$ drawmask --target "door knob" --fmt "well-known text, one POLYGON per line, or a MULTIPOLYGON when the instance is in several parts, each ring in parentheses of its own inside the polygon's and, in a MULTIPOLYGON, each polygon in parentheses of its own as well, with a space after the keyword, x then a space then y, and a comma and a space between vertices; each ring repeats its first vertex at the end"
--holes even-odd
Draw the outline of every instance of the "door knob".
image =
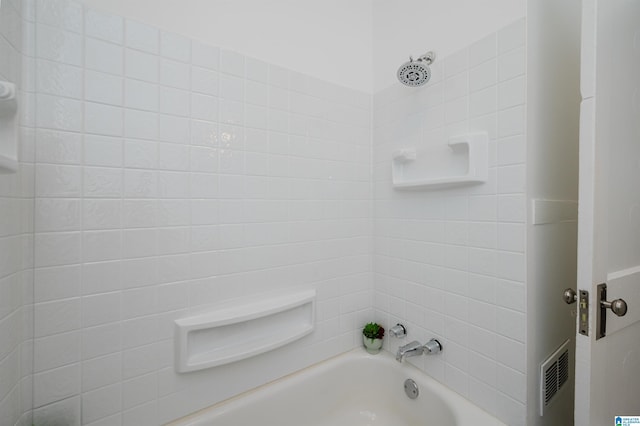
POLYGON ((607 301, 607 286, 605 282, 596 286, 597 294, 597 308, 596 329, 597 332, 596 339, 597 340, 606 336, 606 322, 607 317, 606 312, 609 308, 616 316, 621 317, 627 313, 627 303, 621 298, 610 301, 607 301))
POLYGON ((611 302, 604 300, 600 302, 602 307, 606 309, 610 309, 616 315, 620 317, 624 316, 627 312, 627 303, 622 299, 616 299, 611 302))
POLYGON ((563 295, 563 299, 566 304, 572 304, 576 302, 577 300, 577 295, 576 291, 571 288, 568 288, 564 290, 563 295))

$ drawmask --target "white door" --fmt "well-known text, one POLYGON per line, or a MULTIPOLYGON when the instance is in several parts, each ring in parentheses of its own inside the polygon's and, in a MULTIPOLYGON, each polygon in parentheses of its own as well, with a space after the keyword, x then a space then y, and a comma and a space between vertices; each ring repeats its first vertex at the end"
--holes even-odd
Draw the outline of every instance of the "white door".
POLYGON ((590 297, 589 320, 589 336, 576 335, 575 387, 575 426, 598 426, 615 425, 614 416, 640 416, 640 0, 583 0, 581 89, 583 100, 581 105, 578 258, 578 289, 588 291, 590 297), (607 308, 606 315, 606 336, 597 340, 596 320, 597 316, 596 285, 607 282, 607 300, 622 298, 628 303, 628 313, 620 318, 607 308))

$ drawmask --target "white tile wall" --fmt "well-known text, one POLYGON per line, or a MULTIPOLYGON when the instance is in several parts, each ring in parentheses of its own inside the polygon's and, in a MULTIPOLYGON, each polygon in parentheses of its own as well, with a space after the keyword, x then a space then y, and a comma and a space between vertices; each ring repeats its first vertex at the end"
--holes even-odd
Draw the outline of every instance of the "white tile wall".
MULTIPOLYGON (((0 174, 0 426, 31 425, 33 346, 33 264, 33 186, 34 134, 33 129, 26 127, 31 124, 29 113, 22 113, 20 117, 19 154, 19 171, 14 174, 0 174)), ((30 26, 23 19, 25 12, 20 1, 4 1, 0 6, 0 79, 16 83, 21 97, 19 104, 27 103, 27 96, 24 91, 27 86, 34 87, 40 83, 22 74, 23 52, 29 47, 22 41, 30 26)), ((51 85, 42 86, 43 92, 60 90, 68 80, 55 68, 46 68, 52 75, 51 85)), ((49 364, 53 366, 62 355, 53 353, 49 364)), ((56 205, 53 209, 64 210, 64 206, 56 205)), ((35 68, 40 65, 33 62, 31 66, 35 68)))
MULTIPOLYGON (((525 299, 524 288, 525 266, 524 250, 525 232, 525 85, 525 21, 520 20, 446 58, 439 58, 433 65, 433 77, 427 86, 416 90, 395 85, 374 96, 373 168, 374 172, 374 300, 376 318, 388 326, 404 320, 409 330, 409 340, 439 337, 445 346, 442 356, 416 360, 417 366, 512 426, 525 423, 525 299), (444 144, 448 138, 469 131, 487 131, 490 136, 490 181, 480 186, 446 190, 411 192, 394 191, 391 186, 390 165, 391 153, 400 147, 444 144)), ((387 338, 387 349, 394 352, 399 342, 387 338)))
POLYGON ((370 96, 142 24, 81 7, 72 1, 36 1, 35 94, 36 98, 35 257, 35 417, 58 416, 71 424, 160 424, 359 344, 359 327, 372 316, 371 279, 370 96), (192 375, 174 374, 172 321, 227 299, 311 285, 318 290, 320 314, 316 332, 289 348, 245 362, 192 375), (264 371, 257 376, 237 375, 238 368, 264 371), (229 386, 231 376, 240 377, 236 386, 229 386))
MULTIPOLYGON (((419 367, 511 425, 524 421, 525 233, 525 64, 524 21, 519 21, 434 64, 433 80, 423 89, 390 88, 375 95, 372 135, 370 96, 139 23, 85 8, 70 0, 1 2, 0 17, 24 15, 25 108, 23 136, 19 176, 0 175, 0 252, 13 254, 0 264, 0 425, 31 424, 30 409, 35 407, 34 422, 54 418, 65 424, 159 424, 357 345, 360 325, 374 315, 388 325, 405 320, 414 339, 440 336, 446 348, 442 358, 420 360, 419 367), (258 358, 187 377, 173 373, 172 321, 227 299, 309 284, 319 290, 318 330, 306 340, 258 358), (401 194, 390 189, 389 156, 398 146, 442 143, 451 135, 476 129, 490 132, 490 182, 476 188, 401 194), (34 387, 31 398, 31 327, 36 335, 33 344, 34 387), (236 387, 212 387, 210 383, 230 383, 229 377, 242 378, 236 387), (31 275, 29 249, 34 244, 35 269, 31 275), (248 368, 263 372, 251 378, 240 373, 248 368)), ((2 58, 0 77, 20 75, 20 38, 12 32, 0 34, 2 58)))

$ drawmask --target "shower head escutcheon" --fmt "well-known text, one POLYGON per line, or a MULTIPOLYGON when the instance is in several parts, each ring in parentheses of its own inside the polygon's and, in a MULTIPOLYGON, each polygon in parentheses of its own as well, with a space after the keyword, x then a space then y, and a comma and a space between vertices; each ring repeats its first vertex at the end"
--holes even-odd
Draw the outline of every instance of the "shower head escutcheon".
POLYGON ((435 52, 430 51, 415 60, 411 56, 409 61, 404 64, 398 69, 397 74, 398 80, 403 84, 410 87, 418 87, 427 83, 431 76, 431 70, 429 66, 431 64, 435 61, 435 52))

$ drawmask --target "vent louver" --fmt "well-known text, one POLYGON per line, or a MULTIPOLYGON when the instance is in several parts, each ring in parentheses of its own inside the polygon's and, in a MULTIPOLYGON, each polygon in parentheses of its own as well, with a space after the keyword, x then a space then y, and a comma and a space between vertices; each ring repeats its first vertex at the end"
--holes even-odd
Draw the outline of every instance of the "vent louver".
POLYGON ((570 368, 569 339, 563 345, 550 356, 541 366, 541 384, 540 415, 543 417, 545 408, 551 404, 562 389, 565 384, 569 381, 570 375, 570 368))
POLYGON ((545 373, 545 380, 544 395, 545 407, 549 403, 558 390, 558 377, 557 370, 558 363, 554 362, 551 366, 548 367, 545 373))

